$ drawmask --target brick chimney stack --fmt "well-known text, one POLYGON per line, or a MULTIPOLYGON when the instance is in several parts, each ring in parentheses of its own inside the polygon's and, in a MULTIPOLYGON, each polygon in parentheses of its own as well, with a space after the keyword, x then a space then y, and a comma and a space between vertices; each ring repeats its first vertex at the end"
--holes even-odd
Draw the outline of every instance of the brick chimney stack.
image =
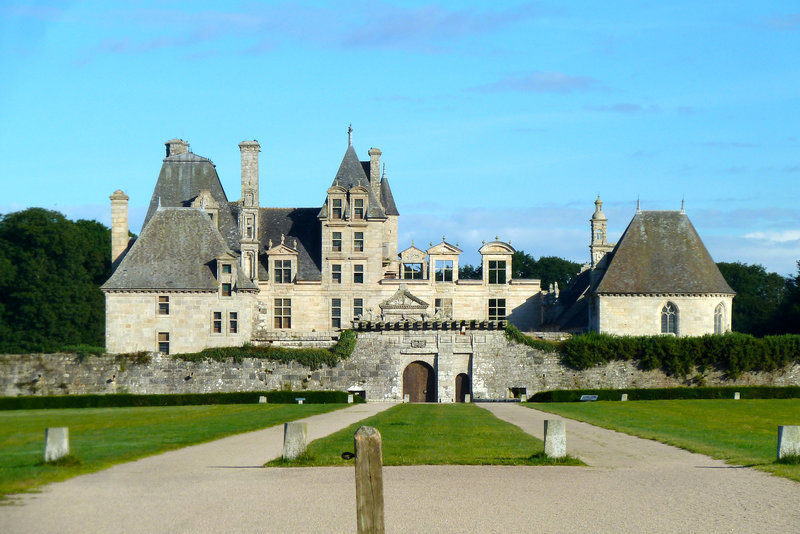
POLYGON ((115 269, 128 247, 129 239, 128 208, 128 202, 129 198, 122 190, 117 190, 109 197, 111 201, 111 260, 115 269))

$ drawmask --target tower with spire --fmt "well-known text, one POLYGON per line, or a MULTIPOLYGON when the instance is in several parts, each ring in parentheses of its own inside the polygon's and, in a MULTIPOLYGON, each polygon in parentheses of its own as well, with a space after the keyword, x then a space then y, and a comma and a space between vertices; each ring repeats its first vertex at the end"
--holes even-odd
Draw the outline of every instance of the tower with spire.
POLYGON ((603 203, 599 195, 595 201, 595 211, 590 219, 591 231, 590 252, 591 250, 591 269, 597 268, 605 255, 613 249, 614 244, 607 241, 607 218, 602 210, 603 203))

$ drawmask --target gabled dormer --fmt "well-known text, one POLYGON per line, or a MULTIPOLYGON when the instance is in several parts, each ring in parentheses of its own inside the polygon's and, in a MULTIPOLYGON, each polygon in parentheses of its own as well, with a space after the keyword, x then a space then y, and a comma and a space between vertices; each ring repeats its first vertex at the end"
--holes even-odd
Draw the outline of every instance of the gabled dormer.
POLYGON ((497 240, 489 243, 485 243, 479 250, 482 257, 483 283, 492 286, 507 284, 510 282, 512 271, 511 266, 512 256, 516 251, 509 243, 501 242, 497 240))
POLYGON ((348 207, 345 214, 347 219, 353 222, 360 222, 366 220, 370 204, 369 203, 370 192, 366 187, 359 185, 350 189, 348 197, 348 207))
POLYGON ((459 256, 462 250, 457 246, 447 243, 444 235, 442 242, 429 248, 427 252, 429 260, 429 271, 434 273, 433 280, 437 282, 450 283, 458 280, 459 256))
POLYGON ((212 197, 210 189, 200 189, 199 193, 191 202, 190 207, 204 210, 209 215, 210 219, 214 222, 215 226, 219 227, 219 203, 212 197))
POLYGON ((270 240, 268 244, 268 248, 266 252, 268 258, 269 280, 270 284, 290 284, 295 282, 297 273, 299 252, 297 243, 294 239, 291 247, 286 241, 282 234, 280 243, 275 244, 270 240))
POLYGON ((236 256, 229 252, 225 252, 216 258, 216 274, 219 290, 220 297, 231 297, 236 289, 236 281, 238 278, 238 264, 236 256))
POLYGON ((428 274, 426 256, 426 252, 414 246, 412 241, 412 245, 400 253, 400 270, 399 275, 400 279, 409 280, 428 280, 428 274))
POLYGON ((329 222, 344 222, 347 210, 347 189, 335 183, 335 184, 328 189, 327 193, 327 197, 320 214, 320 218, 325 219, 329 222))

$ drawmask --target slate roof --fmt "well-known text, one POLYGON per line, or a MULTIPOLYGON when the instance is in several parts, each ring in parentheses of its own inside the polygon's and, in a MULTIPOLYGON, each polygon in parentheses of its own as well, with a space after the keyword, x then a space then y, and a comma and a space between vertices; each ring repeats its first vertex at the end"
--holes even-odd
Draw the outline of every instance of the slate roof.
POLYGON ((389 184, 388 179, 384 176, 381 181, 381 203, 386 215, 400 216, 399 215, 389 184))
MULTIPOLYGON (((321 225, 317 217, 318 208, 260 208, 259 235, 260 249, 264 250, 268 247, 269 239, 275 245, 281 243, 281 234, 285 234, 285 242, 287 246, 294 247, 294 239, 297 239, 298 259, 297 280, 321 280, 321 225)), ((267 279, 268 273, 265 267, 267 267, 266 256, 262 256, 259 263, 262 270, 258 276, 262 279, 267 279)))
MULTIPOLYGON (((196 208, 162 208, 151 214, 149 223, 144 226, 141 234, 110 278, 101 288, 105 290, 217 290, 215 258, 231 252, 216 226, 204 211, 196 208)), ((239 271, 237 288, 256 290, 256 285, 239 271)))
POLYGON ((680 211, 643 211, 636 214, 613 250, 605 273, 593 292, 599 294, 663 293, 694 294, 734 294, 717 267, 686 214, 680 211))
MULTIPOLYGON (((364 187, 368 192, 368 204, 366 216, 369 219, 381 219, 386 217, 386 214, 380 203, 375 197, 370 186, 368 175, 368 168, 369 162, 361 162, 358 158, 351 144, 347 149, 339 168, 330 187, 338 186, 348 190, 358 186, 364 187)), ((327 197, 321 209, 318 214, 318 218, 326 218, 328 215, 327 197)), ((345 217, 349 217, 349 205, 348 212, 345 213, 345 217)), ((383 197, 383 190, 380 195, 383 197)))
POLYGON ((234 250, 239 250, 238 238, 239 234, 236 221, 230 211, 225 209, 228 204, 228 200, 220 181, 213 163, 206 158, 189 152, 165 158, 152 196, 148 211, 143 224, 143 230, 155 214, 159 206, 164 207, 189 207, 193 199, 197 197, 201 189, 208 189, 214 199, 220 207, 219 214, 219 230, 229 247, 234 250))

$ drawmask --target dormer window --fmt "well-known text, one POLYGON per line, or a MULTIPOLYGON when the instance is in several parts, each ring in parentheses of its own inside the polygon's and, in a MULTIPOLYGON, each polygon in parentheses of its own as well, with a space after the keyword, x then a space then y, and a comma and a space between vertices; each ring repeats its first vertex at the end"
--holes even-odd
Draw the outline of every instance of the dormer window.
POLYGON ((230 264, 226 263, 222 265, 222 273, 227 274, 231 274, 232 272, 232 265, 230 264))
POLYGON ((489 260, 488 279, 488 284, 506 284, 506 261, 494 260, 489 260))
POLYGON ((353 216, 354 219, 364 219, 364 199, 354 199, 354 203, 353 216))
POLYGON ((403 279, 410 280, 415 280, 423 278, 423 272, 422 263, 403 263, 403 279))
POLYGON ((291 260, 274 260, 274 283, 291 283, 291 260))
POLYGON ((453 260, 436 260, 435 265, 435 280, 438 282, 453 282, 453 260))
POLYGON ((332 219, 342 219, 343 215, 343 199, 332 199, 332 219))

